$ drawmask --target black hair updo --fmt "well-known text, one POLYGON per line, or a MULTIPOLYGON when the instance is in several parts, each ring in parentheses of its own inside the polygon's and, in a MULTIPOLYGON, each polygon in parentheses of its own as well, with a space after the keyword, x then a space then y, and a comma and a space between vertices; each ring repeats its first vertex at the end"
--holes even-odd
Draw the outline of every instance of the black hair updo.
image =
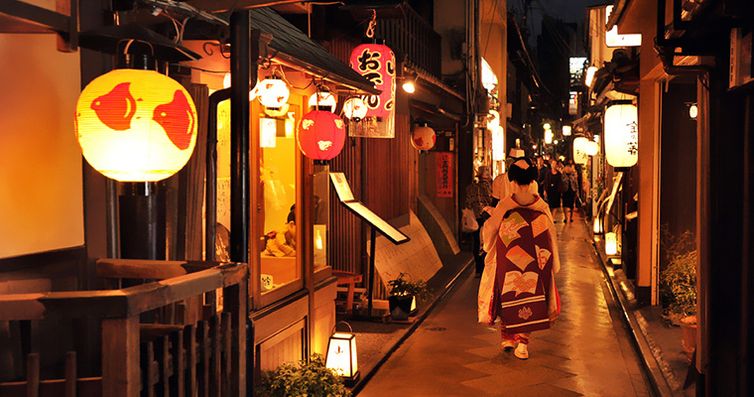
POLYGON ((512 164, 510 166, 508 173, 509 180, 521 186, 525 186, 530 184, 537 179, 538 173, 536 168, 530 159, 523 157, 514 159, 512 164))

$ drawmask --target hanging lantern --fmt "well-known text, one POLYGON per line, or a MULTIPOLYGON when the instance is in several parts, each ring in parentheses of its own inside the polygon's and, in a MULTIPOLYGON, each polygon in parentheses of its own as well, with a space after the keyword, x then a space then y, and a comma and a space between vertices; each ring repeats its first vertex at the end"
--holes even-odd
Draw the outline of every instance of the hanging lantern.
POLYGON ((563 136, 571 136, 572 134, 572 127, 569 125, 564 125, 562 128, 562 132, 563 136))
POLYGON ((329 339, 326 360, 326 367, 332 370, 345 379, 347 383, 352 383, 356 381, 359 376, 356 345, 356 338, 349 323, 342 321, 337 324, 343 323, 348 326, 350 332, 336 332, 336 328, 333 329, 333 333, 329 339))
POLYGON ((586 151, 586 146, 589 141, 587 138, 579 136, 579 137, 574 138, 573 143, 573 158, 575 163, 583 165, 587 164, 588 160, 588 155, 586 151))
POLYGON ((606 255, 610 256, 617 255, 618 251, 617 241, 617 237, 615 232, 609 232, 605 234, 605 251, 606 255))
POLYGON ((331 93, 327 91, 318 91, 313 95, 309 97, 308 104, 309 108, 312 109, 334 111, 337 104, 337 100, 335 96, 331 93))
POLYGON ((368 109, 366 105, 362 99, 358 97, 354 97, 346 100, 343 105, 343 112, 346 118, 351 120, 358 121, 362 119, 366 116, 368 109))
POLYGON ((604 117, 605 151, 606 160, 612 167, 630 167, 636 164, 638 160, 638 116, 637 107, 630 103, 619 103, 607 107, 604 117))
POLYGON ((434 130, 425 123, 421 125, 415 127, 412 132, 412 138, 411 143, 414 148, 418 150, 424 150, 426 151, 431 149, 435 146, 436 140, 436 134, 434 130))
POLYGON ((280 107, 279 108, 265 107, 263 112, 268 116, 274 118, 280 118, 285 117, 289 114, 290 106, 287 102, 280 107))
POLYGON ((290 91, 287 85, 283 80, 275 78, 268 78, 258 83, 257 88, 258 86, 257 94, 261 104, 268 108, 274 108, 276 109, 281 108, 286 105, 290 96, 290 91))
POLYGON ((117 69, 98 77, 89 83, 80 94, 77 104, 75 118, 75 129, 83 155, 90 165, 108 178, 126 182, 158 181, 169 177, 177 172, 187 163, 194 149, 197 133, 197 116, 194 102, 186 89, 173 79, 151 70, 117 69))
POLYGON ((545 144, 552 144, 553 142, 554 135, 551 129, 545 129, 544 134, 544 140, 545 144))
POLYGON ((599 152, 599 146, 596 142, 588 140, 587 141, 584 147, 584 149, 585 153, 589 156, 596 156, 599 152))
POLYGON ((598 235, 604 234, 602 220, 599 216, 595 216, 593 220, 593 234, 598 235))
POLYGON ((380 95, 374 95, 363 97, 368 109, 366 117, 373 117, 386 118, 392 115, 395 103, 395 56, 392 50, 387 45, 372 43, 358 45, 351 53, 350 60, 351 67, 368 80, 373 83, 375 88, 382 91, 380 95))
POLYGON ((585 84, 586 86, 591 88, 596 73, 598 69, 596 66, 589 66, 586 71, 585 78, 585 84))
POLYGON ((332 159, 340 153, 343 148, 345 141, 345 124, 341 118, 331 112, 318 110, 314 110, 304 115, 299 125, 298 138, 298 144, 301 151, 304 155, 314 160, 323 161, 332 159))

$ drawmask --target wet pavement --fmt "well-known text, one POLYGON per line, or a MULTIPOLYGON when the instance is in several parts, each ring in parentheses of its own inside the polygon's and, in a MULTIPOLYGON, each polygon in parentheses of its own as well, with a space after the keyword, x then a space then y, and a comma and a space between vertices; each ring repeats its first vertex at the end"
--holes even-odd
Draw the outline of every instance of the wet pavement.
POLYGON ((501 350, 498 329, 476 323, 476 295, 479 280, 470 271, 452 293, 432 312, 411 337, 395 352, 366 385, 358 396, 406 395, 412 396, 650 396, 636 353, 631 346, 592 250, 585 224, 579 219, 569 224, 557 223, 562 269, 556 278, 562 301, 562 313, 552 329, 533 333, 529 347, 530 358, 524 362, 501 350))

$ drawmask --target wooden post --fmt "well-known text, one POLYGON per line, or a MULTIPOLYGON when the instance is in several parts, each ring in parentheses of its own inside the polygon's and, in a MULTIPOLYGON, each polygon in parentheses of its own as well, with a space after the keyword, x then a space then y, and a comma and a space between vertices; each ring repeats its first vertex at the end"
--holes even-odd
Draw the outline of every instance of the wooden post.
POLYGON ((68 351, 65 356, 65 397, 76 397, 77 393, 77 353, 74 351, 68 351))
POLYGON ((246 335, 246 326, 248 319, 247 305, 248 303, 248 295, 247 278, 243 278, 238 284, 227 287, 223 289, 224 303, 224 311, 231 313, 232 319, 232 346, 231 350, 232 358, 231 381, 231 395, 236 396, 247 396, 246 373, 247 342, 246 335))
POLYGON ((122 319, 108 319, 102 320, 102 395, 110 397, 126 397, 140 395, 140 378, 139 321, 138 315, 122 319))
POLYGON ((27 383, 26 384, 26 397, 39 397, 40 375, 40 368, 39 353, 31 353, 27 355, 26 376, 27 383))

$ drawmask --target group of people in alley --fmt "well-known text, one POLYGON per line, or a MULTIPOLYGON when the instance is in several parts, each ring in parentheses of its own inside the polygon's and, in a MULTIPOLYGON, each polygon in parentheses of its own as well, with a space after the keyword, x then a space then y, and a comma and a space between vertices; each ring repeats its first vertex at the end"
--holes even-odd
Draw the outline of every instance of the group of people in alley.
POLYGON ((560 268, 555 223, 573 223, 574 208, 579 198, 578 179, 575 164, 550 159, 548 167, 540 156, 534 162, 519 149, 513 149, 506 162, 508 172, 498 175, 493 182, 488 166, 478 166, 476 178, 466 189, 465 215, 464 226, 473 236, 473 249, 477 276, 480 280, 478 295, 478 322, 488 325, 499 324, 502 339, 501 348, 522 360, 529 359, 528 346, 532 332, 550 328, 560 312, 560 300, 554 277, 560 268))

